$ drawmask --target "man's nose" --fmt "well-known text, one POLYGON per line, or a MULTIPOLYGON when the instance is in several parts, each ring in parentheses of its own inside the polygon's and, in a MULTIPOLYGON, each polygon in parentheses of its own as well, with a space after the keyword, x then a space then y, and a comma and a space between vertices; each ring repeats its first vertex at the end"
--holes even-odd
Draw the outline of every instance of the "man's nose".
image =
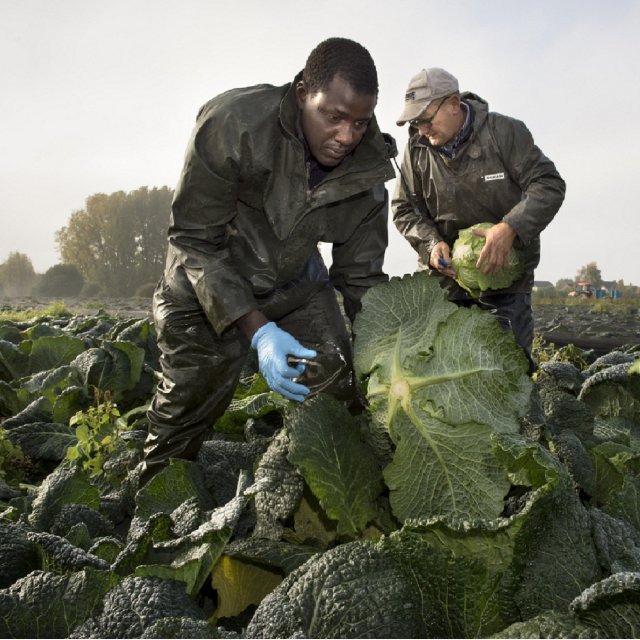
POLYGON ((345 147, 352 146, 356 138, 355 126, 345 122, 341 123, 336 132, 335 136, 335 140, 345 147))

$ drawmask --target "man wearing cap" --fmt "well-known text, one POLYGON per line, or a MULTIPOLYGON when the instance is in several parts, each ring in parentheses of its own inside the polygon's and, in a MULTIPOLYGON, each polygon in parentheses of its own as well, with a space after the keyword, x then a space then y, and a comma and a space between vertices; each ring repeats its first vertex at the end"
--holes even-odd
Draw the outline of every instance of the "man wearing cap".
POLYGON ((394 224, 418 254, 418 268, 441 278, 451 300, 465 306, 476 304, 493 312, 504 327, 512 330, 516 340, 526 353, 533 371, 531 352, 533 336, 533 318, 531 296, 535 269, 540 259, 540 234, 553 218, 564 200, 565 184, 554 165, 534 143, 531 133, 521 121, 490 111, 487 102, 473 93, 460 93, 457 79, 442 68, 423 69, 412 78, 406 91, 404 108, 397 122, 399 126, 409 123, 409 136, 392 205, 394 224), (525 264, 524 276, 505 289, 485 291, 477 301, 453 281, 455 274, 451 266, 450 249, 460 230, 481 222, 491 222, 494 226, 478 233, 487 239, 477 264, 486 273, 496 273, 506 266, 511 246, 522 248, 525 264))

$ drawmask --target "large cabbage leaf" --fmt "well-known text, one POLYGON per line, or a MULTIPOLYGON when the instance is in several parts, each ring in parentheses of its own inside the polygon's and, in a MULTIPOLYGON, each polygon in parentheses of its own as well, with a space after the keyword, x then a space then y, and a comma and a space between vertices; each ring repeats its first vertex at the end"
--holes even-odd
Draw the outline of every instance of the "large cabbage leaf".
POLYGON ((19 445, 23 453, 33 459, 59 461, 63 459, 68 448, 76 444, 78 440, 74 430, 67 424, 44 422, 35 422, 16 427, 9 432, 9 438, 15 444, 19 445))
POLYGON ((67 638, 76 626, 85 622, 94 612, 98 611, 104 594, 116 585, 117 577, 107 571, 85 568, 84 570, 64 575, 42 571, 33 571, 10 587, 0 591, 0 638, 67 638))
POLYGON ((205 487, 201 468, 194 462, 176 458, 170 460, 169 465, 156 474, 153 478, 136 493, 135 501, 136 505, 135 516, 142 521, 146 520, 155 513, 170 513, 191 497, 195 497, 201 509, 209 509, 213 507, 212 498, 205 487))
POLYGON ((514 433, 519 429, 518 419, 526 412, 531 391, 526 359, 510 333, 504 331, 491 315, 477 309, 458 308, 447 300, 437 281, 424 274, 417 274, 374 287, 364 297, 362 310, 355 322, 355 362, 359 376, 368 376, 367 393, 374 419, 374 430, 387 432, 396 447, 395 457, 385 471, 393 512, 402 520, 447 514, 463 518, 495 518, 502 510, 504 497, 509 486, 506 474, 494 457, 490 437, 493 432, 514 433))
POLYGON ((0 379, 10 382, 15 379, 20 378, 28 374, 29 368, 29 363, 28 354, 18 346, 6 340, 0 340, 0 379))
POLYGON ((621 572, 613 575, 591 586, 571 603, 570 610, 584 623, 595 629, 597 634, 591 637, 637 637, 640 632, 640 572, 621 572))
POLYGON ((31 373, 53 369, 69 364, 86 349, 86 345, 82 339, 69 336, 60 335, 56 336, 43 336, 33 340, 29 354, 29 369, 31 373))
MULTIPOLYGON (((196 528, 177 538, 155 541, 145 564, 139 564, 135 570, 135 575, 140 576, 166 578, 185 582, 187 593, 194 595, 201 589, 221 555, 232 534, 249 498, 244 492, 246 483, 246 475, 239 484, 239 493, 235 498, 225 505, 209 512, 207 520, 196 528)), ((158 475, 166 474, 168 479, 178 477, 180 471, 186 468, 174 460, 173 464, 158 475)), ((185 512, 179 508, 170 515, 173 521, 172 532, 179 530, 185 512)), ((191 483, 197 491, 196 483, 191 483)), ((148 484, 153 484, 155 477, 148 484)), ((170 486, 165 482, 165 488, 170 486)))
POLYGON ((358 423, 342 404, 328 396, 321 395, 291 409, 287 422, 290 433, 289 460, 299 468, 307 483, 330 518, 338 521, 337 533, 352 536, 363 530, 376 514, 375 500, 382 490, 382 479, 379 467, 373 451, 360 437, 358 423))
POLYGON ((86 473, 77 468, 72 468, 60 465, 42 482, 37 491, 29 518, 29 522, 38 531, 48 531, 65 504, 72 503, 83 504, 97 510, 100 505, 100 494, 98 488, 92 485, 86 473))
POLYGON ((102 391, 109 390, 117 402, 125 392, 133 390, 140 381, 142 374, 145 354, 144 350, 129 342, 115 342, 111 343, 103 342, 103 346, 89 349, 79 354, 71 364, 79 371, 83 383, 86 388, 93 386, 102 391))
POLYGON ((458 236, 452 248, 452 266, 456 273, 456 282, 476 298, 481 292, 491 289, 503 289, 509 286, 522 275, 524 264, 521 250, 515 248, 511 249, 508 260, 507 265, 498 272, 494 274, 483 272, 483 265, 479 270, 476 265, 486 241, 484 236, 474 235, 474 230, 486 230, 494 225, 490 223, 480 223, 468 228, 460 230, 458 236))
POLYGON ((256 525, 254 535, 273 540, 279 540, 284 530, 283 524, 292 516, 302 496, 304 488, 304 481, 293 465, 287 459, 289 447, 289 435, 287 430, 282 429, 275 436, 265 453, 262 457, 255 472, 256 483, 260 483, 261 489, 255 494, 256 525))
POLYGON ((590 532, 590 522, 561 464, 541 446, 518 435, 495 434, 491 440, 512 481, 522 490, 520 504, 513 515, 465 521, 446 516, 411 522, 375 543, 361 540, 316 555, 292 573, 259 606, 247 630, 248 637, 486 637, 512 622, 553 610, 567 610, 568 604, 601 576, 590 532))
POLYGON ((640 631, 640 574, 636 572, 621 572, 613 575, 591 586, 573 600, 568 608, 563 610, 550 610, 522 622, 515 623, 491 637, 497 638, 637 638, 640 631))

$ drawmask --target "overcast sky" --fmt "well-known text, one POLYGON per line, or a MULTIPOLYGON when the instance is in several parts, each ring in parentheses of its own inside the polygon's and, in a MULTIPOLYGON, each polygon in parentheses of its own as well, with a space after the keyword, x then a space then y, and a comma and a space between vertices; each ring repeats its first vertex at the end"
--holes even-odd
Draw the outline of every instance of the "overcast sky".
MULTIPOLYGON (((13 250, 28 254, 39 273, 60 261, 54 235, 93 193, 176 185, 186 144, 199 106, 214 95, 231 88, 266 82, 278 85, 290 81, 303 66, 310 49, 331 35, 353 38, 368 48, 377 64, 380 86, 377 115, 381 128, 396 137, 401 157, 407 132, 395 125, 409 78, 423 67, 442 66, 458 77, 461 89, 475 92, 488 101, 491 109, 524 120, 541 149, 553 160, 568 186, 565 204, 542 236, 542 259, 535 279, 555 281, 572 276, 586 263, 596 261, 605 279, 640 285, 640 213, 637 206, 640 163, 640 63, 640 2, 623 0, 541 0, 522 2, 515 0, 360 0, 108 0, 0 0, 0 187, 1 199, 0 264, 13 250)), ((415 253, 392 226, 385 267, 390 276, 414 271, 415 253)))

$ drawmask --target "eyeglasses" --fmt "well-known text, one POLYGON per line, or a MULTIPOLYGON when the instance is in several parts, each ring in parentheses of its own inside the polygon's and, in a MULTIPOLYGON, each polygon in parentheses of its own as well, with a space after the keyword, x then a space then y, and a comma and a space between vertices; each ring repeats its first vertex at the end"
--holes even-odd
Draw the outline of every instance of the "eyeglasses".
POLYGON ((410 126, 417 128, 424 127, 430 127, 434 119, 438 113, 441 107, 444 103, 451 96, 445 96, 440 102, 435 112, 430 117, 418 119, 418 118, 409 121, 410 126))

